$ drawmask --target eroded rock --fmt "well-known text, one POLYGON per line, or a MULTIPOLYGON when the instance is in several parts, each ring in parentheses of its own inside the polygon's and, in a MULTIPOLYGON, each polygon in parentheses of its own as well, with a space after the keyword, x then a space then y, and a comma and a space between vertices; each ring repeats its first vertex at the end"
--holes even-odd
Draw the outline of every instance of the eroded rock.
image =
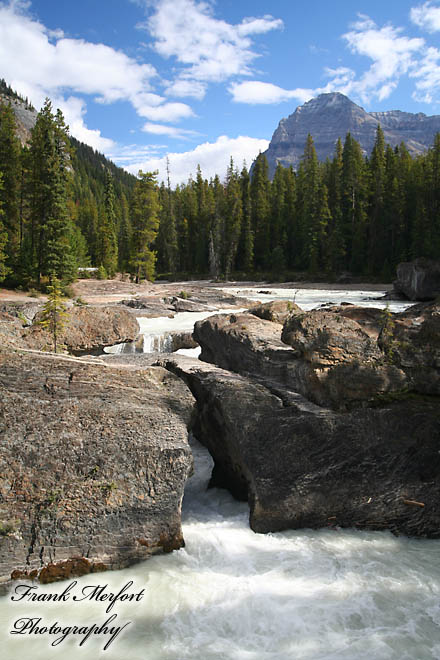
POLYGON ((397 279, 393 284, 396 291, 405 295, 406 298, 410 300, 426 301, 435 299, 440 293, 440 262, 426 259, 420 259, 410 262, 400 263, 397 267, 397 279))
POLYGON ((193 409, 193 398, 182 381, 159 367, 111 366, 56 355, 0 353, 0 571, 0 581, 7 579, 13 571, 32 572, 43 580, 71 575, 77 563, 81 570, 95 571, 98 566, 114 569, 123 567, 157 553, 180 547, 183 543, 180 516, 183 488, 192 466, 192 456, 187 440, 187 429, 193 409))
POLYGON ((332 527, 337 526, 364 529, 389 529, 395 533, 440 538, 440 457, 437 446, 440 433, 440 410, 437 401, 407 400, 373 408, 359 409, 342 414, 315 405, 298 394, 284 388, 266 387, 264 383, 180 356, 167 356, 161 361, 169 369, 184 378, 197 400, 196 436, 207 446, 215 461, 213 485, 226 487, 237 497, 250 500, 250 527, 258 533, 287 529, 332 527))
MULTIPOLYGON (((58 337, 58 344, 64 346, 68 352, 77 353, 100 351, 105 347, 120 343, 135 341, 139 331, 139 325, 134 315, 121 307, 117 306, 100 307, 96 306, 75 306, 67 309, 63 328, 58 337)), ((49 351, 53 350, 53 340, 51 334, 37 323, 42 315, 37 314, 33 325, 25 331, 24 336, 25 345, 30 348, 49 351)))

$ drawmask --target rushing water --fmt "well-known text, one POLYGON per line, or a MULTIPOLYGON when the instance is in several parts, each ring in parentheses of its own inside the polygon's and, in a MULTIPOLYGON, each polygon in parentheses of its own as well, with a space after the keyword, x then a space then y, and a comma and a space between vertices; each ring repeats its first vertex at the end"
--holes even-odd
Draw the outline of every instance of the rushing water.
MULTIPOLYGON (((425 660, 440 659, 440 567, 438 542, 394 537, 384 532, 371 533, 346 530, 294 531, 263 535, 254 534, 248 527, 248 509, 246 504, 236 502, 224 491, 206 489, 212 460, 204 449, 197 445, 193 447, 196 463, 195 475, 189 480, 184 497, 183 526, 186 548, 168 555, 159 556, 125 570, 80 578, 75 593, 90 585, 108 585, 107 591, 116 592, 129 581, 133 579, 132 591, 146 590, 140 602, 116 603, 111 613, 117 612, 119 625, 131 622, 105 651, 101 650, 110 636, 94 636, 78 647, 81 637, 72 637, 55 647, 49 646, 55 637, 47 634, 13 635, 9 633, 19 617, 43 617, 41 624, 84 625, 106 621, 105 603, 81 602, 21 604, 12 602, 7 597, 0 599, 0 629, 4 642, 0 654, 3 660, 32 659, 94 660, 98 657, 120 660, 425 660)), ((66 586, 66 582, 38 588, 38 593, 60 593, 66 586)))
MULTIPOLYGON (((9 596, 0 599, 0 656, 1 660, 106 659, 117 660, 440 660, 440 542, 393 537, 390 533, 332 529, 315 531, 303 530, 257 536, 248 528, 248 505, 234 501, 226 491, 206 490, 212 463, 206 451, 194 442, 195 473, 186 486, 183 508, 183 532, 187 547, 170 555, 159 556, 125 570, 87 576, 78 580, 71 594, 81 595, 91 585, 105 586, 105 593, 116 593, 131 581, 130 594, 145 590, 139 601, 116 603, 109 615, 105 611, 108 602, 36 602, 12 602, 9 596), (102 625, 114 612, 118 617, 112 625, 129 624, 104 652, 109 635, 93 635, 79 647, 84 635, 70 635, 58 646, 50 646, 56 637, 48 633, 11 635, 20 617, 42 619, 36 624, 43 628, 57 622, 60 627, 102 625)), ((371 305, 376 292, 364 292, 270 289, 270 293, 234 291, 259 300, 281 298, 294 300, 306 310, 323 303, 344 301, 371 305)), ((199 319, 197 314, 170 319, 144 320, 144 334, 158 336, 199 319)), ((37 587, 37 594, 62 593, 65 583, 37 587)), ((406 305, 398 302, 398 310, 406 305)))
MULTIPOLYGON (((267 289, 258 287, 248 288, 223 287, 222 290, 233 295, 245 297, 252 301, 290 300, 295 302, 303 309, 307 311, 324 304, 338 304, 345 302, 362 306, 373 306, 381 308, 388 308, 393 312, 402 311, 413 304, 408 302, 378 300, 386 291, 377 291, 306 289, 273 288, 267 289)), ((193 329, 195 322, 205 319, 213 314, 224 313, 238 313, 244 309, 231 308, 214 312, 185 312, 177 313, 172 317, 145 318, 141 317, 137 318, 140 328, 141 342, 120 344, 104 349, 108 353, 132 353, 137 351, 146 353, 159 352, 168 352, 172 343, 170 337, 170 332, 179 331, 189 331, 193 329)), ((196 356, 200 353, 200 349, 180 349, 179 353, 196 356)))
POLYGON ((336 305, 345 302, 361 306, 375 307, 383 309, 387 308, 392 312, 402 311, 414 303, 403 301, 380 299, 384 296, 385 291, 329 289, 296 288, 298 289, 257 287, 247 288, 225 287, 222 290, 231 294, 248 298, 249 300, 265 302, 276 300, 289 300, 293 301, 306 311, 325 305, 336 305))

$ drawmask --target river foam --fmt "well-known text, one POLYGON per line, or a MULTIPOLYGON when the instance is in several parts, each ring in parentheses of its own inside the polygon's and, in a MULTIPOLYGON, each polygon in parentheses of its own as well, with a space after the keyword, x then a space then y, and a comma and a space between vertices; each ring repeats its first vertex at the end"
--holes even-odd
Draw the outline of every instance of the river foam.
MULTIPOLYGON (((105 620, 104 604, 97 602, 24 605, 0 598, 0 627, 4 640, 1 657, 5 660, 26 659, 94 660, 98 657, 120 660, 429 660, 440 658, 440 542, 393 537, 390 533, 332 529, 316 531, 305 530, 259 535, 248 529, 248 505, 235 502, 226 491, 206 488, 212 462, 206 450, 194 442, 196 469, 185 490, 183 524, 186 547, 169 555, 159 556, 125 570, 88 576, 78 579, 78 588, 93 584, 106 584, 108 590, 116 591, 129 581, 134 581, 133 590, 145 588, 145 597, 139 602, 117 603, 114 608, 122 624, 132 622, 104 653, 104 638, 90 639, 79 649, 77 639, 68 640, 51 649, 47 636, 12 637, 8 631, 20 616, 36 616, 84 625, 105 620)), ((47 592, 62 591, 67 583, 39 587, 47 592)))

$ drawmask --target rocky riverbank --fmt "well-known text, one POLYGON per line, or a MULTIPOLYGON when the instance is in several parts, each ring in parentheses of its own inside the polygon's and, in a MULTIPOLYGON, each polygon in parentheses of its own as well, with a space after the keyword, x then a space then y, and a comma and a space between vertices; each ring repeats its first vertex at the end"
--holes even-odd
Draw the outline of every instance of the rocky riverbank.
POLYGON ((97 570, 122 567, 158 552, 169 551, 182 546, 180 511, 184 486, 192 466, 192 456, 187 440, 187 430, 193 407, 193 398, 182 380, 161 368, 137 368, 131 365, 115 367, 72 358, 36 353, 2 352, 0 356, 0 472, 2 476, 0 490, 0 582, 6 582, 11 577, 29 575, 45 582, 97 570))
MULTIPOLYGON (((251 528, 258 532, 311 527, 335 526, 391 530, 396 533, 435 538, 440 537, 440 310, 437 303, 417 305, 400 314, 346 304, 305 312, 289 301, 250 306, 248 313, 217 314, 195 325, 194 338, 202 347, 202 361, 173 355, 122 354, 93 359, 46 354, 39 349, 48 346, 40 326, 28 326, 41 310, 41 303, 4 302, 0 314, 0 473, 0 579, 5 585, 12 577, 37 576, 44 582, 89 572, 124 566, 157 553, 181 547, 180 505, 192 461, 187 439, 189 427, 208 448, 216 462, 210 484, 227 488, 238 498, 249 500, 251 528)), ((109 304, 72 305, 63 343, 72 352, 135 339, 138 329, 136 315, 231 307, 231 294, 198 284, 190 292, 177 289, 127 297, 125 289, 109 304)), ((233 298, 237 306, 245 301, 233 298)))

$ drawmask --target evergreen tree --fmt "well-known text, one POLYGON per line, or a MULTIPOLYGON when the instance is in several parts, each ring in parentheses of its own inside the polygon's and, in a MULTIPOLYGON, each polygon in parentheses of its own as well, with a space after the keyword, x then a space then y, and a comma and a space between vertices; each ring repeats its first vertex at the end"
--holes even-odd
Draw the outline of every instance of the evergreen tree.
POLYGON ((3 177, 3 186, 0 192, 0 201, 3 207, 3 222, 8 238, 8 261, 11 267, 16 268, 19 258, 21 243, 20 220, 20 190, 21 168, 20 156, 21 152, 20 142, 16 136, 16 125, 14 113, 10 104, 5 105, 0 102, 0 171, 3 177))
POLYGON ((268 163, 265 155, 260 153, 254 163, 253 167, 250 187, 251 205, 251 224, 254 237, 254 249, 255 267, 261 270, 270 267, 270 260, 271 256, 270 247, 270 183, 268 173, 268 163))
POLYGON ((254 252, 254 237, 251 225, 251 210, 250 187, 250 177, 245 163, 243 166, 240 176, 241 201, 242 205, 242 226, 237 255, 237 268, 248 273, 253 270, 254 252))
POLYGON ((338 139, 333 160, 330 166, 329 173, 328 187, 329 191, 329 208, 331 216, 331 222, 328 228, 329 241, 328 246, 328 266, 329 272, 334 273, 338 272, 346 268, 346 238, 343 231, 342 185, 343 169, 343 148, 341 140, 338 139))
POLYGON ((57 354, 58 346, 58 339, 65 325, 66 308, 62 301, 61 285, 59 280, 53 275, 50 285, 47 287, 48 293, 48 298, 43 308, 41 317, 38 323, 52 335, 54 350, 57 354))
MULTIPOLYGON (((0 283, 5 279, 9 272, 9 269, 6 264, 7 260, 7 254, 6 250, 7 240, 7 235, 2 221, 4 216, 4 212, 2 208, 3 204, 0 196, 0 283)), ((4 187, 3 186, 2 175, 0 171, 0 195, 4 187)))
POLYGON ((102 267, 105 271, 108 277, 112 277, 116 273, 118 261, 118 253, 116 227, 115 196, 113 184, 113 179, 111 174, 108 170, 106 171, 104 204, 101 207, 100 212, 97 245, 97 265, 102 267))
POLYGON ((156 254, 151 248, 158 232, 160 206, 156 178, 157 172, 153 173, 139 171, 138 180, 134 188, 131 212, 133 233, 131 271, 138 283, 142 278, 153 280, 156 258, 156 254))
POLYGON ((159 229, 157 238, 158 252, 158 261, 163 272, 168 272, 175 274, 177 270, 178 260, 178 250, 176 224, 173 198, 170 181, 169 172, 169 163, 167 159, 167 187, 163 183, 160 188, 160 206, 161 208, 159 229))
POLYGON ((240 184, 238 173, 234 169, 234 165, 232 157, 227 172, 225 191, 225 209, 224 236, 223 241, 225 258, 224 265, 226 282, 234 265, 237 251, 241 228, 243 213, 240 184))
POLYGON ((386 233, 384 213, 386 168, 385 149, 384 135, 380 125, 377 126, 376 138, 370 161, 371 183, 371 197, 369 217, 369 235, 368 258, 368 267, 370 273, 381 272, 385 259, 385 243, 386 233))
POLYGON ((60 110, 54 117, 50 101, 46 99, 44 106, 38 115, 31 137, 29 157, 30 177, 30 222, 28 228, 28 239, 26 247, 22 255, 31 274, 40 281, 41 276, 55 276, 66 282, 73 280, 76 274, 76 266, 69 239, 71 229, 67 206, 69 172, 68 167, 70 159, 68 131, 60 110))
POLYGON ((366 255, 366 242, 368 199, 368 180, 365 161, 359 143, 348 133, 345 140, 342 157, 343 164, 342 175, 342 211, 343 215, 342 224, 345 244, 347 251, 347 259, 346 263, 349 269, 356 273, 361 273, 365 271, 366 255))

